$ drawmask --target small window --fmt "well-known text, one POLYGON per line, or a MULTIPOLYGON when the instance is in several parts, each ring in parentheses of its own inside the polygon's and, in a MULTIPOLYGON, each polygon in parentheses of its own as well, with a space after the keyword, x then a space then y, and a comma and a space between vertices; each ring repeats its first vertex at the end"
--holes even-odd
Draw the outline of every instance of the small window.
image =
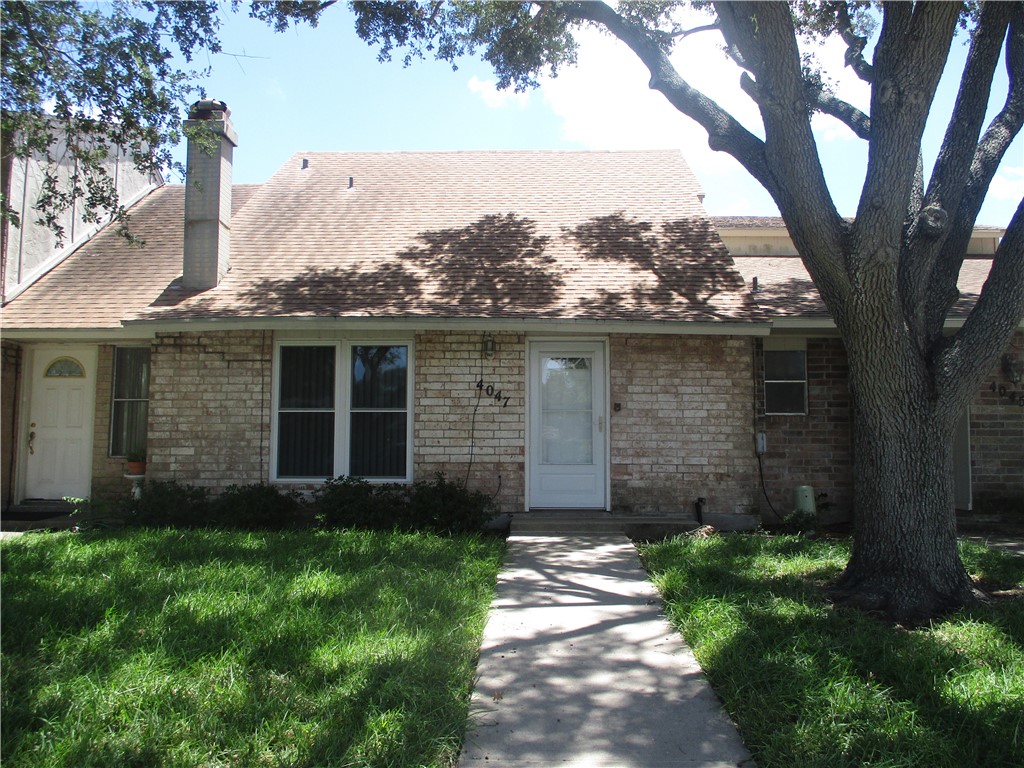
POLYGON ((85 378, 84 368, 81 363, 74 359, 69 357, 59 357, 53 361, 48 365, 45 373, 45 377, 52 378, 85 378))
POLYGON ((142 347, 120 347, 115 350, 111 424, 110 455, 115 456, 145 452, 148 420, 148 393, 150 373, 150 349, 142 347))
MULTIPOLYGON (((766 341, 764 353, 764 409, 766 415, 807 415, 807 388, 806 349, 771 349, 766 341)), ((784 346, 797 346, 794 344, 787 344, 784 346)))

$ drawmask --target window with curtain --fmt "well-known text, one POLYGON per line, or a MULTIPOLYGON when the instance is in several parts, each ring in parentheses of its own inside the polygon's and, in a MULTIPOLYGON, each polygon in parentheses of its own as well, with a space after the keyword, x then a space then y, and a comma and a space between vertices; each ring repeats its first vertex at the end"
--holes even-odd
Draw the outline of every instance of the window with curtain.
POLYGON ((409 347, 405 345, 339 345, 283 345, 279 348, 276 453, 276 478, 322 480, 339 475, 376 479, 405 480, 408 476, 408 427, 409 347))
POLYGON ((146 451, 148 411, 148 395, 150 372, 150 349, 146 347, 120 347, 115 349, 113 381, 110 450, 110 456, 120 457, 130 453, 146 451))

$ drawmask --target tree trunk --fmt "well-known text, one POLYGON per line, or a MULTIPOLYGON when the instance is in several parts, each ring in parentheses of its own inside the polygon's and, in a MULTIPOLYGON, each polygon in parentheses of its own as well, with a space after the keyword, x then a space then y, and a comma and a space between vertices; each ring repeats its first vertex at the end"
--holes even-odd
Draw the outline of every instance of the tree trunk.
POLYGON ((877 391, 856 393, 853 398, 855 477, 854 535, 851 559, 830 594, 837 603, 878 612, 895 621, 916 623, 975 602, 977 594, 960 559, 957 546, 952 461, 952 435, 956 414, 937 413, 926 397, 917 402, 906 391, 885 403, 877 391))

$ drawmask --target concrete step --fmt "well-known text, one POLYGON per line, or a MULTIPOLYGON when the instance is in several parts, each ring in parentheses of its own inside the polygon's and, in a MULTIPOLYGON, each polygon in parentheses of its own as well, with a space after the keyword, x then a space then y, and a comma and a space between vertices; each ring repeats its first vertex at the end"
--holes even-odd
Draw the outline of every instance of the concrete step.
POLYGON ((683 515, 628 515, 612 513, 601 510, 575 510, 559 511, 534 511, 519 513, 512 516, 510 534, 515 535, 578 535, 623 534, 635 538, 658 538, 694 529, 699 526, 695 517, 683 515))

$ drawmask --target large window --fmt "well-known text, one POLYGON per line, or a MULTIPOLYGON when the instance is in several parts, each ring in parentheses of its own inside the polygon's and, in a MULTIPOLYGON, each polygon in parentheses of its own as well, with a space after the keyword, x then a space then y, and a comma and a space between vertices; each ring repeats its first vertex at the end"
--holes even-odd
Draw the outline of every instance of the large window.
POLYGON ((774 415, 807 415, 807 385, 806 348, 804 340, 780 340, 766 339, 764 351, 764 402, 765 414, 774 415))
POLYGON ((410 358, 408 344, 299 344, 281 344, 278 356, 276 431, 276 479, 324 479, 340 475, 377 479, 402 480, 409 478, 409 416, 410 358))
POLYGON ((114 361, 110 448, 110 455, 115 457, 145 451, 148 415, 148 395, 150 372, 150 349, 146 347, 120 347, 115 350, 114 361))

